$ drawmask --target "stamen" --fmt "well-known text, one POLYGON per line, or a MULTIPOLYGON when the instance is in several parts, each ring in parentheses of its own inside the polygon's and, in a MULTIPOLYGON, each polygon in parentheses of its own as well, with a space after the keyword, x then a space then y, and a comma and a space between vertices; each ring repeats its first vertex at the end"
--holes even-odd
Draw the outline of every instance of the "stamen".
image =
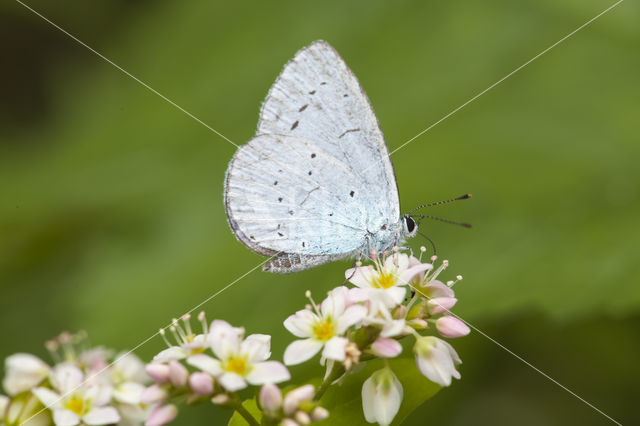
POLYGON ((201 311, 198 315, 198 320, 201 322, 202 326, 203 334, 208 334, 208 325, 206 319, 206 315, 204 311, 201 311))
POLYGON ((159 328, 159 333, 166 344, 169 348, 173 346, 169 341, 166 336, 165 334, 165 330, 166 329, 162 328, 160 330, 159 328))
POLYGON ((181 328, 179 323, 177 319, 175 318, 172 320, 173 324, 172 323, 173 330, 171 331, 177 332, 180 337, 180 338, 176 337, 177 342, 180 344, 180 342, 186 343, 188 340, 185 331, 181 328))
POLYGON ((360 267, 362 266, 362 262, 359 260, 357 260, 355 265, 357 266, 355 267, 360 267))
POLYGON ((178 333, 176 328, 175 325, 173 325, 169 327, 170 332, 173 334, 174 338, 178 344, 179 345, 181 344, 182 340, 178 333))
POLYGON ((57 351, 59 347, 59 343, 55 340, 50 340, 45 343, 45 347, 49 352, 52 358, 56 364, 62 361, 57 351))
POLYGON ((190 324, 191 315, 190 314, 186 314, 181 317, 184 324, 187 336, 192 336, 194 335, 190 324))
POLYGON ((447 286, 449 287, 453 287, 456 283, 463 279, 462 275, 457 275, 455 281, 451 281, 447 282, 447 286))
POLYGON ((419 261, 422 262, 422 258, 424 253, 426 252, 426 248, 425 246, 421 246, 420 248, 420 252, 419 261))
POLYGON ((313 307, 313 309, 318 316, 321 316, 320 311, 317 306, 315 302, 311 296, 311 294, 310 290, 308 290, 305 292, 305 296, 310 300, 311 304, 313 307))

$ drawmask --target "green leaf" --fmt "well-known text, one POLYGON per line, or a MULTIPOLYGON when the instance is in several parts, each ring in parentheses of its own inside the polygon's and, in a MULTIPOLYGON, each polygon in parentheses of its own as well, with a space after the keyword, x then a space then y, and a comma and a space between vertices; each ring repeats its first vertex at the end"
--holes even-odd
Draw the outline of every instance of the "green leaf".
MULTIPOLYGON (((259 423, 262 417, 262 412, 258 407, 255 398, 253 398, 243 402, 242 405, 259 423)), ((249 424, 236 410, 228 422, 228 426, 245 426, 249 424)))
MULTIPOLYGON (((330 417, 323 424, 353 426, 359 424, 366 424, 362 410, 361 391, 363 383, 374 372, 384 366, 384 361, 379 359, 369 362, 361 371, 349 375, 339 384, 330 387, 320 401, 320 405, 330 411, 330 417)), ((389 365, 402 384, 404 392, 403 400, 399 411, 394 420, 393 424, 399 424, 412 412, 440 390, 440 386, 428 380, 417 370, 413 358, 397 358, 389 361, 389 365)))

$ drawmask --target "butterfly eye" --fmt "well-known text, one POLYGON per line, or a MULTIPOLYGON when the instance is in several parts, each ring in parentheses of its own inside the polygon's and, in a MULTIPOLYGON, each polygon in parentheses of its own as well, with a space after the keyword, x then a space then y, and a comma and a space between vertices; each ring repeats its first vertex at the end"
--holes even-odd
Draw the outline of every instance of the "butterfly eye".
POLYGON ((407 229, 408 232, 411 233, 415 230, 416 226, 415 222, 412 217, 408 216, 405 216, 405 221, 407 229))

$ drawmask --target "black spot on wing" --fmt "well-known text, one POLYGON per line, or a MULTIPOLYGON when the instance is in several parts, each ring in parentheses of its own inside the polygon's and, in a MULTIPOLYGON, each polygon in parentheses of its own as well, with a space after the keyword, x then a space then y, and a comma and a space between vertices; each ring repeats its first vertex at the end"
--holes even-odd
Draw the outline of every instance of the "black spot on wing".
POLYGON ((307 104, 303 105, 303 106, 299 108, 299 112, 303 112, 308 106, 308 104, 307 104))
POLYGON ((279 232, 276 233, 281 237, 285 236, 284 235, 283 233, 279 232))
POLYGON ((354 190, 350 191, 350 196, 353 197, 354 197, 355 192, 353 191, 354 190))
POLYGON ((283 198, 282 197, 278 197, 278 201, 281 202, 282 202, 283 198))
POLYGON ((316 92, 316 90, 313 90, 307 93, 311 94, 309 95, 314 95, 316 92))
POLYGON ((315 152, 314 154, 313 152, 311 155, 311 158, 315 158, 316 156, 315 152))
POLYGON ((299 122, 297 119, 292 125, 290 130, 293 130, 298 126, 299 122))
POLYGON ((308 171, 308 175, 311 176, 312 175, 312 171, 308 171))

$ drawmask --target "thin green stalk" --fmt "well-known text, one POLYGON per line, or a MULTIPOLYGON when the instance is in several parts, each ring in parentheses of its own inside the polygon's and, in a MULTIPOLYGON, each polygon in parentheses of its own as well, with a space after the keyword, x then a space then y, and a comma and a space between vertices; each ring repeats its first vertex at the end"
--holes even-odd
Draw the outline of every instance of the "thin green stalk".
POLYGON ((233 408, 252 426, 260 426, 260 424, 251 414, 248 410, 246 410, 240 401, 236 401, 233 405, 233 408))

